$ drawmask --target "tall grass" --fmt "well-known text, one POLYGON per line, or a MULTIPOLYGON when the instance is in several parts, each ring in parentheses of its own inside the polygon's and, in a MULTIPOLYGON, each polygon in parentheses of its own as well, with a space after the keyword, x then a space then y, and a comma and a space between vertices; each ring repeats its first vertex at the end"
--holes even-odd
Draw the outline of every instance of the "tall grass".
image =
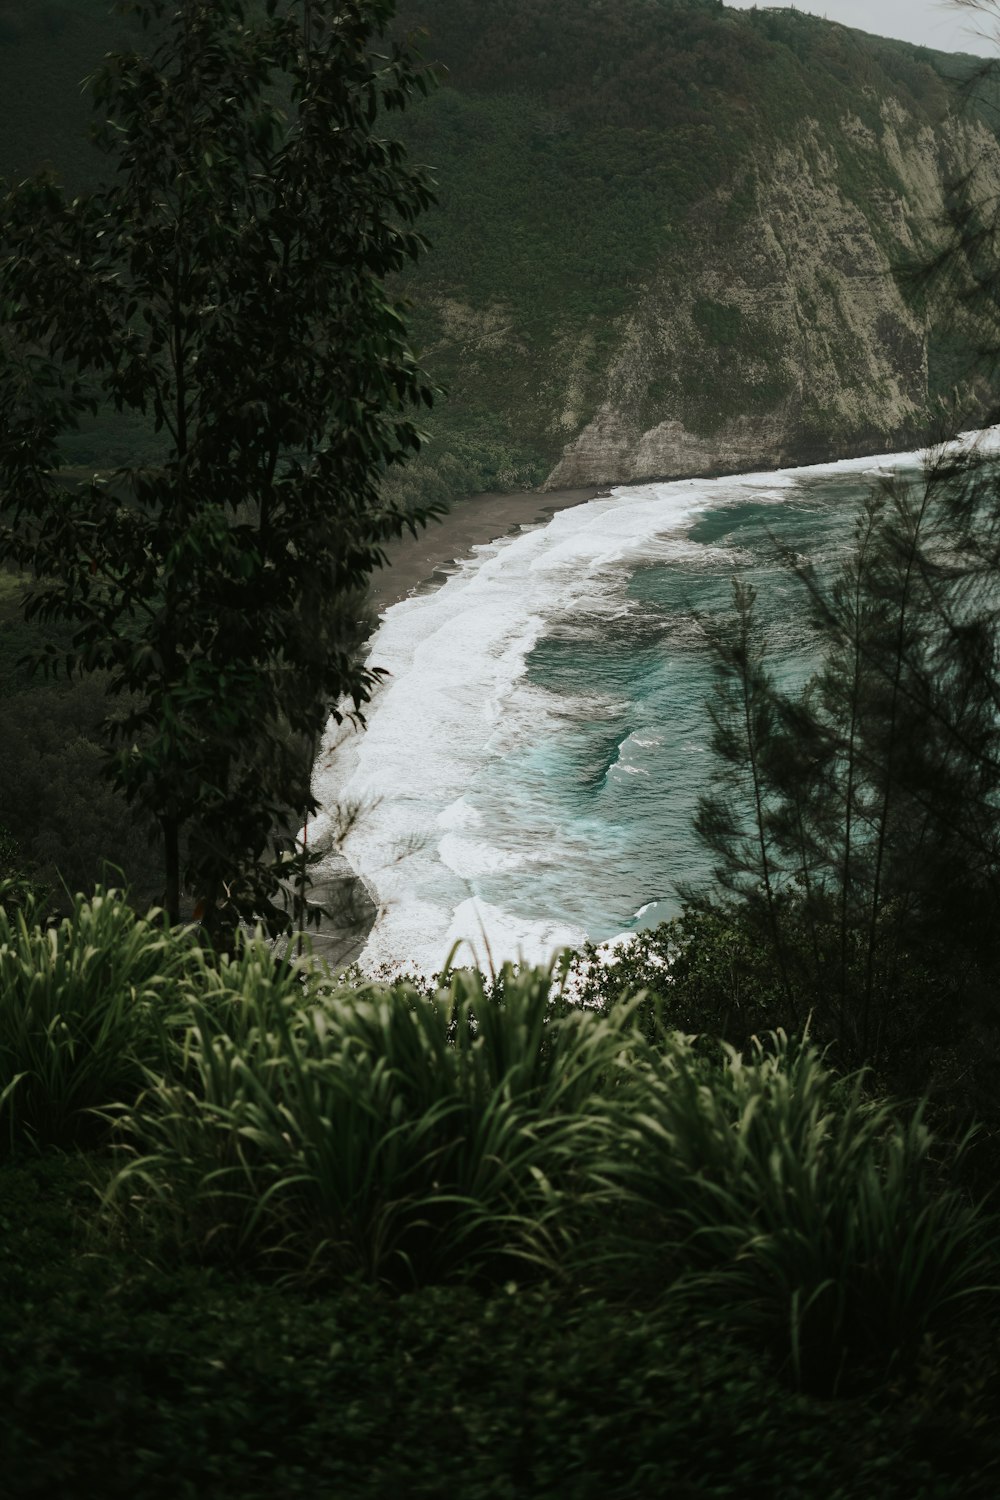
POLYGON ((780 1032, 758 1044, 750 1062, 728 1046, 712 1064, 681 1034, 665 1035, 658 1051, 647 1054, 632 1084, 630 1109, 614 1108, 616 1151, 601 1168, 609 1196, 643 1232, 618 1243, 612 1259, 646 1280, 658 1274, 694 1304, 708 1321, 753 1332, 783 1356, 800 1386, 835 1391, 848 1371, 883 1370, 960 1310, 965 1302, 1000 1281, 1000 1244, 996 1221, 940 1182, 941 1161, 955 1155, 936 1145, 919 1108, 909 1112, 866 1096, 863 1074, 839 1080, 812 1045, 791 1043, 780 1032))
POLYGON ((342 986, 303 961, 279 963, 263 940, 248 940, 231 959, 207 955, 186 932, 167 933, 155 916, 140 919, 116 893, 98 892, 50 931, 24 913, 0 914, 0 1120, 2 1147, 90 1145, 112 1121, 121 1160, 108 1199, 127 1231, 151 1230, 166 1251, 302 1279, 335 1280, 354 1275, 402 1287, 466 1276, 495 1281, 540 1271, 620 1296, 680 1299, 696 1323, 768 1344, 801 1387, 832 1391, 904 1359, 998 1281, 998 1222, 942 1181, 951 1158, 932 1138, 922 1113, 868 1098, 863 1077, 837 1078, 814 1048, 773 1034, 750 1055, 664 1031, 653 1045, 634 1025, 634 1002, 605 1015, 561 1002, 549 971, 506 969, 488 991, 480 974, 460 970, 428 996, 409 984, 342 986))
POLYGON ((404 1286, 464 1273, 501 1276, 526 1263, 557 1269, 572 1218, 568 1203, 586 1190, 580 1164, 588 1159, 598 1122, 599 1085, 616 1066, 627 1041, 627 1023, 555 1006, 548 971, 504 972, 502 1004, 488 1001, 479 974, 458 971, 431 999, 405 984, 347 990, 308 977, 295 965, 276 971, 266 947, 251 942, 233 960, 201 973, 189 1024, 161 1071, 150 1070, 140 1101, 120 1114, 121 1138, 130 1154, 112 1189, 112 1202, 146 1217, 175 1245, 202 1255, 268 1264, 296 1275, 335 1277, 355 1273, 404 1286))
POLYGON ((143 1067, 159 1053, 161 1021, 186 964, 191 947, 184 934, 168 934, 155 913, 140 918, 118 892, 97 890, 92 897, 76 896, 72 912, 54 928, 38 923, 31 908, 9 912, 0 908, 0 1152, 25 1145, 69 1147, 90 1144, 106 1129, 99 1112, 118 1100, 135 1096, 144 1080, 143 1067))

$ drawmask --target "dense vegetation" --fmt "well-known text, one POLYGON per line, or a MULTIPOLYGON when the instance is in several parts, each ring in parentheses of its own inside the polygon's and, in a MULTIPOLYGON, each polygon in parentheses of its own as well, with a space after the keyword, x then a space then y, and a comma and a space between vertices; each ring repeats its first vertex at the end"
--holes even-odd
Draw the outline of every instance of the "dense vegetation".
POLYGON ((693 1493, 882 1496, 989 1494, 1000 1468, 994 1425, 998 1225, 948 1181, 962 1154, 935 1141, 917 1112, 872 1097, 862 1077, 838 1077, 812 1048, 767 1035, 746 1056, 637 1021, 632 1003, 568 1004, 550 973, 452 974, 431 994, 406 984, 344 987, 305 965, 277 966, 266 944, 249 942, 233 959, 211 964, 190 933, 171 933, 100 891, 52 933, 25 915, 0 919, 0 1101, 4 1466, 11 1495, 270 1493, 430 1494, 637 1497, 672 1481, 693 1493))
MULTIPOLYGON (((435 443, 391 491, 402 500, 449 499, 475 491, 536 485, 552 468, 564 444, 594 414, 625 319, 651 280, 677 280, 706 236, 721 243, 752 216, 761 170, 776 146, 817 134, 813 149, 834 159, 837 181, 896 262, 902 252, 883 207, 904 190, 890 159, 841 128, 848 116, 876 142, 884 135, 883 102, 896 101, 917 128, 936 128, 958 109, 951 83, 973 64, 920 47, 870 37, 795 10, 732 11, 714 0, 545 1, 409 0, 398 6, 398 33, 426 31, 424 54, 443 69, 439 87, 401 122, 388 122, 438 179, 440 204, 424 221, 433 251, 402 287, 414 298, 412 327, 434 378, 451 389, 451 400, 434 415, 435 443)), ((109 17, 107 0, 50 0, 45 6, 0 8, 6 46, 0 50, 0 93, 7 101, 1 170, 13 176, 52 161, 74 189, 95 182, 101 159, 84 141, 88 109, 76 86, 122 36, 128 20, 109 17)), ((760 332, 746 319, 720 356, 694 329, 692 347, 676 347, 671 369, 653 371, 633 402, 644 423, 679 414, 692 432, 711 432, 732 409, 768 411, 787 394, 779 384, 735 377, 760 332)), ((144 455, 151 435, 141 419, 111 423, 102 409, 66 441, 67 459, 88 466, 133 462, 144 455)), ((950 315, 931 318, 930 396, 949 395, 968 373, 967 336, 950 315)), ((802 440, 823 441, 824 411, 803 412, 802 440)), ((974 105, 993 124, 986 90, 974 105)))
MULTIPOLYGON (((37 524, 46 547, 11 552, 67 592, 51 618, 22 623, 23 577, 0 572, 5 737, 0 787, 0 1471, 11 1496, 190 1495, 644 1496, 666 1490, 714 1496, 950 1497, 996 1494, 1000 1224, 986 1198, 995 1181, 997 807, 995 468, 981 462, 931 472, 919 493, 885 491, 861 519, 857 552, 830 591, 804 577, 828 649, 822 672, 800 697, 775 689, 746 590, 718 632, 717 783, 699 815, 720 885, 609 964, 567 954, 558 971, 445 972, 436 984, 377 983, 280 956, 261 936, 218 943, 148 906, 139 822, 114 791, 97 800, 84 770, 104 760, 104 676, 31 688, 20 661, 39 647, 114 671, 92 645, 120 616, 87 567, 63 576, 45 530, 73 511, 47 488, 55 428, 46 418, 14 446, 39 505, 14 498, 18 526, 37 524), (140 872, 132 900, 93 884, 106 858, 140 872), (93 895, 58 894, 60 875, 93 895)), ((502 292, 539 341, 557 338, 553 299, 594 334, 616 316, 624 269, 639 278, 651 245, 623 230, 600 257, 572 262, 577 206, 627 222, 646 194, 677 209, 661 232, 682 235, 699 200, 797 108, 806 71, 818 73, 809 108, 838 116, 857 71, 945 110, 929 53, 866 43, 797 15, 733 17, 713 0, 535 7, 508 0, 484 28, 479 7, 429 0, 401 17, 430 20, 453 79, 412 127, 411 144, 452 130, 470 172, 512 142, 538 159, 530 188, 513 169, 506 202, 523 195, 525 237, 506 224, 507 247, 441 228, 443 250, 466 279, 511 274, 502 292), (552 245, 565 249, 572 294, 553 277, 552 245), (649 86, 626 100, 614 59, 649 86)), ((498 436, 471 381, 439 486, 536 473, 544 439, 528 422, 498 436)), ((21 36, 84 38, 93 7, 43 6, 21 36)), ((729 350, 746 333, 725 302, 703 298, 695 316, 710 345, 729 350)), ((202 496, 196 540, 226 557, 248 523, 237 506, 217 529, 202 496)), ((150 571, 157 601, 185 574, 174 547, 150 571)), ((218 697, 231 664, 208 651, 197 665, 218 697)), ((276 560, 259 534, 248 562, 302 560, 299 533, 276 560)), ((363 496, 386 450, 359 442, 363 496)), ((212 786, 190 798, 190 819, 219 812, 212 786)), ((139 146, 172 120, 168 99, 139 130, 139 146)), ((399 345, 375 332, 367 352, 380 370, 399 345)), ((254 308, 229 331, 258 354, 254 308)), ((128 408, 116 353, 105 393, 128 408)), ((360 573, 375 561, 361 515, 360 573)), ((409 363, 394 382, 397 395, 416 394, 409 363)), ((333 435, 359 434, 344 405, 333 435)), ((140 638, 131 623, 116 639, 128 654, 140 638)), ((101 443, 107 403, 84 442, 101 443)), ((215 40, 213 8, 193 6, 215 40)), ((290 615, 311 623, 315 597, 290 615)), ((399 411, 384 389, 375 414, 399 411)), ((211 56, 232 83, 231 55, 211 56)), ((130 577, 128 551, 108 567, 130 577)), ((175 542, 176 514, 157 524, 175 542)))
MULTIPOLYGON (((417 155, 435 165, 440 201, 426 222, 433 250, 408 288, 415 301, 414 327, 453 398, 434 418, 437 442, 407 479, 408 493, 461 494, 464 486, 507 488, 539 482, 604 394, 608 359, 640 291, 653 280, 680 281, 706 234, 725 241, 752 215, 762 166, 777 147, 818 130, 814 150, 834 154, 839 184, 849 201, 860 206, 877 236, 888 234, 884 201, 905 191, 892 165, 842 129, 848 116, 878 141, 884 135, 883 101, 896 100, 924 126, 936 126, 958 107, 953 84, 971 72, 971 62, 848 30, 793 9, 732 11, 713 0, 630 0, 610 7, 591 0, 508 0, 484 10, 475 0, 405 0, 400 26, 426 28, 425 54, 447 68, 441 87, 406 120, 405 139, 417 155), (567 385, 572 389, 573 423, 561 419, 567 385)), ((692 431, 712 431, 731 410, 770 409, 784 392, 737 379, 736 347, 754 348, 760 332, 748 324, 720 361, 712 358, 712 338, 672 350, 672 368, 654 372, 643 420, 679 414, 692 431)), ((970 368, 950 334, 954 313, 931 321, 930 396, 949 395, 970 368)), ((987 87, 979 90, 972 106, 995 124, 987 87)), ((901 250, 889 237, 883 245, 896 264, 901 250)))
POLYGON ((113 779, 163 852, 163 907, 176 924, 185 892, 196 902, 205 930, 219 937, 244 916, 288 927, 286 885, 298 828, 315 808, 308 775, 324 724, 360 712, 379 676, 360 661, 366 583, 386 541, 427 516, 394 508, 380 494, 379 477, 420 447, 413 411, 434 398, 385 283, 424 247, 411 224, 432 198, 426 175, 373 131, 423 84, 423 70, 402 50, 387 61, 372 53, 393 8, 377 0, 339 12, 267 6, 261 14, 219 1, 167 13, 159 3, 133 7, 153 32, 146 49, 115 54, 93 79, 98 143, 107 160, 103 185, 68 200, 48 172, 15 184, 2 198, 0 253, 0 558, 28 578, 24 616, 70 627, 37 665, 85 677, 98 671, 114 707, 103 723, 113 779), (154 452, 97 477, 66 472, 61 441, 85 412, 139 419, 153 428, 154 452))
MULTIPOLYGON (((416 299, 410 324, 431 372, 452 394, 432 415, 434 442, 385 489, 402 507, 542 481, 571 430, 562 425, 564 407, 572 406, 574 431, 591 415, 619 318, 671 245, 683 266, 718 189, 736 190, 726 215, 710 229, 716 239, 753 210, 753 162, 777 142, 797 138, 803 110, 833 136, 844 190, 863 207, 900 184, 872 177, 873 160, 835 126, 847 112, 878 136, 881 100, 894 98, 930 127, 957 107, 947 85, 972 64, 911 45, 874 39, 795 11, 731 11, 712 0, 627 0, 615 5, 508 0, 485 8, 472 0, 408 0, 398 7, 400 33, 426 27, 424 53, 448 68, 437 89, 393 125, 438 178, 439 205, 422 219, 433 248, 402 288, 416 299)), ((28 864, 61 900, 60 869, 72 891, 108 859, 122 870, 141 901, 162 894, 156 827, 135 835, 118 800, 95 779, 102 762, 97 687, 33 686, 12 670, 15 660, 53 639, 51 631, 26 635, 8 582, 0 582, 0 692, 6 697, 5 777, 0 785, 0 825, 16 838, 28 864)), ((80 88, 107 50, 141 36, 133 17, 114 13, 108 0, 48 0, 43 6, 0 5, 0 95, 5 101, 1 171, 15 180, 43 163, 53 164, 72 192, 96 186, 107 162, 86 137, 91 103, 80 88)), ((667 398, 682 402, 692 431, 714 420, 723 397, 750 413, 781 399, 781 375, 734 384, 733 371, 761 349, 762 330, 717 296, 700 298, 691 311, 699 348, 651 376, 636 398, 651 423, 667 398)), ((95 469, 158 463, 160 444, 151 415, 104 399, 59 440, 67 481, 89 480, 95 469)), ((931 339, 932 390, 948 394, 968 371, 969 341, 949 313, 931 339)), ((814 412, 814 432, 830 434, 828 418, 814 412)))

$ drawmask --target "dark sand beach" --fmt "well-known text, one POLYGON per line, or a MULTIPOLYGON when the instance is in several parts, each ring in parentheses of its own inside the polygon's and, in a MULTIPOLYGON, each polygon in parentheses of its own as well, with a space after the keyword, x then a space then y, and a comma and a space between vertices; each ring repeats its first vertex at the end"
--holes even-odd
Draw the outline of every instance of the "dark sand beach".
POLYGON ((389 565, 371 575, 371 596, 380 613, 413 593, 444 582, 453 563, 470 555, 473 548, 522 528, 549 520, 555 513, 609 492, 594 487, 547 492, 481 493, 456 502, 452 510, 413 537, 408 534, 388 545, 389 565))
MULTIPOLYGON (((474 548, 526 527, 547 522, 556 512, 608 493, 608 489, 588 488, 544 492, 484 493, 457 502, 451 511, 419 532, 416 538, 408 534, 388 546, 389 564, 372 575, 371 595, 379 614, 410 595, 442 585, 459 560, 470 555, 474 548)), ((337 971, 358 959, 378 912, 362 882, 356 878, 345 861, 342 868, 312 886, 310 905, 325 907, 331 914, 309 938, 314 955, 337 971)))

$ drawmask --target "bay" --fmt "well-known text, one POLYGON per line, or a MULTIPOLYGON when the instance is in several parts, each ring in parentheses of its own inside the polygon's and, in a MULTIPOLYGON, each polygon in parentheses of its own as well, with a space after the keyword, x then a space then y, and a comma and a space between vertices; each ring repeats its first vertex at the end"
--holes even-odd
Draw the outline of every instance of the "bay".
POLYGON ((692 831, 693 812, 711 766, 706 701, 712 690, 713 658, 702 624, 730 609, 733 576, 754 584, 777 671, 787 680, 807 675, 812 659, 802 584, 777 554, 787 548, 829 574, 851 545, 856 515, 871 487, 889 473, 919 478, 922 454, 912 452, 767 473, 617 487, 609 495, 559 512, 548 522, 473 549, 438 589, 389 607, 371 643, 369 660, 390 673, 368 711, 364 732, 330 729, 316 768, 315 787, 322 804, 358 803, 360 817, 342 849, 380 910, 360 961, 364 969, 434 973, 457 942, 460 962, 547 961, 559 946, 604 941, 662 920, 679 910, 677 886, 708 876, 708 859, 692 831))

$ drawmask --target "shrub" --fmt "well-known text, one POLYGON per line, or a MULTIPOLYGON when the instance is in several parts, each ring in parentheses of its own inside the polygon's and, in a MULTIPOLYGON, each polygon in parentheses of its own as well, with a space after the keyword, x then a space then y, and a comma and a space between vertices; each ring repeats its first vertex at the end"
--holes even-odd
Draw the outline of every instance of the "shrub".
POLYGON ((648 1055, 637 1073, 629 1105, 613 1107, 619 1153, 605 1165, 610 1194, 620 1209, 622 1197, 630 1204, 629 1231, 639 1221, 645 1232, 619 1243, 619 1254, 647 1276, 665 1276, 715 1324, 754 1331, 787 1361, 797 1385, 828 1390, 874 1366, 881 1370, 916 1352, 925 1336, 998 1279, 1000 1247, 996 1224, 954 1189, 942 1189, 935 1168, 935 1144, 918 1108, 912 1112, 866 1097, 863 1073, 839 1080, 812 1045, 790 1043, 780 1031, 756 1046, 750 1063, 725 1045, 722 1064, 710 1062, 679 1034, 664 1036, 659 1051, 648 1055))
POLYGON ((511 1260, 554 1266, 568 1232, 567 1198, 582 1190, 582 1166, 598 1129, 597 1092, 628 1040, 627 1011, 614 1020, 553 1005, 550 972, 504 970, 501 1003, 488 1000, 480 974, 458 971, 430 999, 405 983, 346 990, 292 965, 276 970, 267 947, 257 941, 199 976, 189 1024, 160 1072, 150 1070, 141 1099, 120 1114, 121 1136, 131 1154, 112 1189, 112 1202, 149 1218, 172 1245, 197 1255, 268 1264, 298 1276, 340 1277, 357 1271, 375 1280, 417 1285, 464 1271, 509 1275, 511 1260))
POLYGON ((739 911, 717 908, 698 910, 688 907, 679 917, 636 933, 606 961, 592 943, 573 956, 569 971, 571 990, 580 1003, 610 1014, 620 1003, 634 1004, 642 1034, 654 1046, 665 1029, 720 1037, 744 1048, 755 1033, 781 1024, 788 1017, 779 974, 768 944, 739 911))
POLYGON ((6 911, 0 903, 0 1151, 27 1143, 67 1147, 91 1143, 107 1130, 99 1114, 120 1099, 135 1096, 142 1082, 142 1066, 156 1055, 162 1018, 191 947, 185 935, 167 933, 154 912, 139 918, 119 892, 97 890, 92 897, 76 896, 71 914, 49 929, 35 920, 33 909, 6 911))
POLYGON ((768 1360, 727 1336, 707 1338, 679 1304, 652 1309, 570 1292, 564 1284, 432 1287, 395 1297, 355 1282, 325 1294, 270 1286, 200 1267, 154 1265, 95 1236, 94 1160, 46 1154, 0 1166, 0 1229, 5 1297, 0 1297, 0 1462, 5 1500, 133 1500, 286 1500, 454 1497, 458 1500, 644 1500, 661 1495, 738 1500, 823 1496, 823 1500, 995 1499, 998 1455, 995 1321, 946 1359, 940 1349, 911 1391, 888 1385, 872 1397, 833 1402, 791 1393, 776 1379, 768 1360))
POLYGON ((22 850, 15 839, 0 824, 0 908, 9 916, 18 910, 45 899, 46 891, 34 883, 28 874, 22 850))

